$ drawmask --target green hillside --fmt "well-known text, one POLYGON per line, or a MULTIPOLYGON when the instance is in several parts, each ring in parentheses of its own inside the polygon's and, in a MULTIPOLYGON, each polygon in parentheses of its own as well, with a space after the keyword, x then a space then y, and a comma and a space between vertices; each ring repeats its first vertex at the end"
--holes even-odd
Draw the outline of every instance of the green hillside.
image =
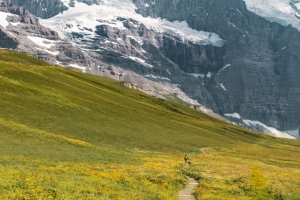
POLYGON ((127 89, 122 82, 82 73, 78 71, 50 65, 33 57, 12 51, 0 50, 0 199, 162 199, 177 199, 178 191, 187 183, 186 174, 199 179, 200 183, 195 193, 198 199, 300 199, 300 141, 276 138, 247 131, 218 120, 180 104, 152 97, 135 90, 127 89), (183 157, 187 153, 193 162, 190 167, 184 166, 183 157), (201 154, 200 148, 209 147, 205 154, 201 154))

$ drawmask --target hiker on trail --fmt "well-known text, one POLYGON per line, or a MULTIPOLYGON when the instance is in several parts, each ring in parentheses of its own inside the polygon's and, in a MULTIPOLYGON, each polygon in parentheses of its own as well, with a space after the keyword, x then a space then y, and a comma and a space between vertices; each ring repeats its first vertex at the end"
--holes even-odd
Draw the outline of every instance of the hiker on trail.
POLYGON ((184 158, 186 165, 189 165, 190 164, 188 158, 188 156, 186 154, 184 158))

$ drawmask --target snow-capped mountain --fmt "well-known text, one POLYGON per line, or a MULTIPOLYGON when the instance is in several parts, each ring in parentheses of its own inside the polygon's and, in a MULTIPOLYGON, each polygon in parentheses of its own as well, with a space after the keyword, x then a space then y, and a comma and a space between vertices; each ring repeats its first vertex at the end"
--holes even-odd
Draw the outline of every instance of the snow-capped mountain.
MULTIPOLYGON (((132 71, 109 64, 111 62, 98 57, 103 54, 107 53, 107 58, 110 59, 118 54, 111 55, 111 53, 117 53, 113 49, 108 47, 112 44, 121 44, 122 46, 126 43, 119 38, 114 42, 115 38, 104 38, 104 42, 99 43, 99 49, 87 49, 88 45, 93 43, 86 41, 103 41, 103 37, 99 37, 98 32, 92 36, 91 32, 86 23, 76 24, 76 18, 66 18, 66 22, 72 21, 78 28, 68 32, 60 32, 63 39, 60 38, 57 33, 48 28, 42 26, 36 18, 26 10, 12 5, 0 6, 0 45, 1 47, 14 49, 34 55, 52 63, 62 65, 66 67, 76 68, 84 72, 96 74, 124 81, 124 84, 130 87, 141 90, 151 95, 163 98, 175 96, 183 100, 194 107, 218 118, 222 117, 201 105, 196 101, 191 99, 174 84, 170 83, 170 79, 163 76, 155 76, 151 74, 142 76, 132 71), (79 39, 75 38, 81 34, 90 36, 79 39), (148 79, 162 80, 158 82, 154 82, 148 79), (84 28, 79 27, 84 25, 84 28), (163 85, 161 81, 164 81, 163 85)), ((121 60, 123 65, 144 68, 150 68, 154 67, 140 58, 119 53, 117 58, 121 60)), ((128 45, 135 49, 134 54, 138 51, 134 46, 141 45, 140 41, 135 41, 139 38, 129 34, 128 45)), ((80 19, 91 23, 90 27, 93 28, 103 25, 103 23, 98 23, 101 19, 99 17, 94 27, 92 20, 86 19, 83 14, 80 19)), ((208 40, 202 32, 199 32, 199 41, 195 41, 195 43, 208 40)), ((124 19, 117 22, 122 26, 124 22, 124 19)), ((62 24, 68 27, 73 26, 68 23, 62 24)), ((121 51, 125 52, 129 51, 127 47, 121 51)), ((82 6, 90 7, 85 4, 77 3, 82 6)), ((140 46, 140 49, 143 53, 146 52, 140 46)), ((170 76, 170 70, 166 71, 170 76)), ((76 11, 76 6, 72 12, 76 11)), ((137 26, 142 26, 139 22, 137 26)), ((113 20, 108 23, 114 23, 113 20)), ((122 27, 125 30, 129 28, 122 27)), ((133 23, 131 20, 127 22, 133 23)), ((196 37, 191 37, 192 40, 196 37)))
MULTIPOLYGON (((40 20, 44 26, 50 27, 58 32, 62 38, 70 40, 75 39, 71 35, 75 32, 83 35, 82 40, 89 40, 97 37, 97 26, 107 26, 121 30, 127 29, 124 25, 124 19, 130 19, 140 24, 142 24, 154 32, 161 33, 173 36, 184 42, 190 42, 194 44, 204 45, 223 46, 224 42, 217 34, 208 32, 200 31, 193 29, 191 29, 185 21, 177 21, 171 22, 167 20, 158 18, 145 17, 135 12, 136 8, 135 4, 130 0, 105 0, 99 5, 89 5, 79 2, 74 2, 74 6, 69 8, 68 10, 49 19, 40 20)), ((142 43, 143 39, 142 37, 136 38, 132 37, 138 42, 142 43)), ((68 6, 68 2, 64 1, 65 5, 68 6)), ((126 37, 131 37, 130 35, 126 35, 126 37)))
POLYGON ((62 41, 67 41, 78 53, 67 52, 67 48, 52 47, 52 50, 42 44, 49 41, 39 39, 37 35, 30 35, 31 44, 39 45, 43 52, 51 51, 54 61, 65 66, 74 67, 90 73, 112 77, 127 82, 144 91, 155 94, 160 90, 160 96, 171 94, 185 99, 191 103, 199 103, 220 114, 237 113, 244 119, 250 120, 244 126, 256 126, 255 130, 268 129, 274 127, 284 131, 289 130, 298 130, 300 126, 300 93, 299 68, 300 38, 298 29, 298 0, 276 0, 268 1, 252 0, 228 0, 224 1, 214 0, 163 0, 50 0, 25 0, 21 3, 16 0, 11 0, 18 5, 23 5, 40 18, 41 24, 57 32, 62 41), (61 59, 62 54, 73 59, 61 59))

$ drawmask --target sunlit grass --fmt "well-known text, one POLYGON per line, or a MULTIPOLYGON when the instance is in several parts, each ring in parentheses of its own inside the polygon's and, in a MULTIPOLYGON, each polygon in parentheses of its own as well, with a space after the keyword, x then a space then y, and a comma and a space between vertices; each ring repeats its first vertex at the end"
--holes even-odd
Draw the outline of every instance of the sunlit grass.
MULTIPOLYGON (((159 158, 154 158, 139 165, 109 164, 90 164, 78 162, 74 163, 66 162, 62 162, 56 163, 49 160, 32 160, 28 162, 28 158, 18 158, 27 164, 23 165, 9 165, 0 167, 0 181, 1 185, 0 190, 0 198, 3 199, 59 199, 176 199, 177 192, 186 182, 186 178, 175 170, 179 163, 168 163, 167 167, 164 162, 165 158, 159 156, 159 158)), ((9 163, 12 158, 4 157, 5 161, 9 163)))
MULTIPOLYGON (((292 165, 288 167, 286 163, 278 161, 275 165, 268 164, 268 159, 258 158, 260 157, 246 159, 243 155, 248 150, 245 146, 245 149, 240 148, 237 152, 233 151, 222 150, 222 152, 213 150, 210 151, 206 154, 193 157, 194 163, 192 169, 195 172, 199 173, 200 183, 195 193, 198 199, 278 199, 299 199, 300 193, 300 174, 299 163, 297 159, 299 155, 291 159, 298 163, 298 166, 292 165), (236 156, 238 154, 243 156, 236 156)), ((252 150, 256 150, 254 146, 252 150)))
POLYGON ((78 72, 78 71, 50 65, 33 57, 0 49, 0 199, 177 199, 177 193, 187 182, 185 175, 193 176, 201 182, 195 193, 198 199, 300 199, 300 141, 280 139, 247 131, 218 120, 180 104, 148 96, 138 91, 128 89, 121 82, 78 72), (192 164, 189 168, 184 166, 183 155, 189 154, 192 164), (200 147, 211 147, 205 154, 201 154, 200 147))

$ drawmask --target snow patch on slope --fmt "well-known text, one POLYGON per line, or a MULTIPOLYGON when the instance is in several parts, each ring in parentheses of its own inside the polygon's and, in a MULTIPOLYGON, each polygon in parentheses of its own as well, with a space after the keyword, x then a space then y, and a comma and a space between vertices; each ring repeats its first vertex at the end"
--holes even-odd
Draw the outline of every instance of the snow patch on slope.
POLYGON ((227 91, 227 90, 222 82, 220 85, 223 90, 226 91, 227 91))
POLYGON ((106 25, 123 29, 122 21, 118 20, 118 17, 126 18, 130 18, 142 23, 148 28, 158 32, 167 34, 175 37, 183 41, 188 41, 195 44, 206 45, 223 46, 224 42, 217 34, 213 33, 194 30, 189 27, 186 21, 177 21, 171 22, 161 18, 156 19, 148 17, 145 17, 135 12, 136 8, 135 4, 130 0, 104 0, 101 5, 88 5, 84 3, 76 2, 74 7, 71 7, 66 11, 50 19, 40 19, 41 24, 57 31, 62 38, 66 38, 66 33, 79 32, 84 32, 90 34, 91 37, 95 36, 94 30, 97 25, 106 25))
POLYGON ((21 24, 21 22, 17 22, 13 23, 15 22, 10 22, 10 24, 14 26, 19 26, 17 25, 21 24))
POLYGON ((268 127, 268 126, 258 121, 246 120, 244 120, 242 121, 248 125, 253 125, 257 126, 257 125, 262 127, 268 130, 276 137, 287 138, 291 139, 295 139, 296 138, 286 133, 280 131, 272 127, 268 127))
POLYGON ((136 57, 129 56, 129 58, 142 64, 146 66, 151 68, 155 66, 149 65, 151 64, 146 63, 146 61, 140 58, 136 57))
POLYGON ((2 12, 0 12, 0 26, 3 26, 6 30, 6 27, 10 24, 7 20, 7 17, 10 16, 16 16, 10 13, 2 12))
POLYGON ((55 41, 39 37, 27 36, 27 38, 33 42, 38 45, 46 48, 50 48, 55 45, 55 41))
POLYGON ((248 128, 252 127, 253 126, 260 129, 262 128, 264 133, 270 135, 277 137, 284 138, 292 139, 296 139, 295 137, 285 132, 280 131, 272 127, 270 127, 258 121, 254 121, 245 119, 242 119, 240 115, 237 113, 231 113, 233 114, 226 113, 228 114, 224 114, 224 116, 231 117, 231 118, 235 118, 240 122, 242 122, 248 126, 248 128))
POLYGON ((241 116, 237 113, 234 113, 230 114, 224 114, 224 116, 231 117, 239 119, 241 119, 241 116))
POLYGON ((199 77, 203 78, 207 76, 205 74, 197 73, 186 73, 188 74, 195 77, 195 78, 199 78, 199 77))
POLYGON ((48 50, 44 49, 44 51, 54 56, 60 55, 58 54, 61 52, 57 51, 53 52, 48 50))
POLYGON ((70 67, 77 69, 83 72, 86 72, 86 67, 79 66, 78 64, 69 64, 70 67))

